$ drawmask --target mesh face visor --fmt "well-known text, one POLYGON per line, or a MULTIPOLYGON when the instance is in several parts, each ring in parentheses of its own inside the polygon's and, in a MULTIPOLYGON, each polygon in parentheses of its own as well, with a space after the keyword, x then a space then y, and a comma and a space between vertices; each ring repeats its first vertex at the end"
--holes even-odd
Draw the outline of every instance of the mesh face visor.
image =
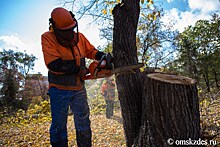
POLYGON ((75 26, 69 29, 64 29, 66 30, 60 29, 58 29, 54 27, 54 32, 58 42, 63 46, 68 47, 70 45, 75 45, 77 44, 79 40, 78 33, 78 25, 76 24, 75 26), (76 32, 75 30, 76 27, 76 32))
POLYGON ((64 40, 69 41, 71 41, 74 37, 74 28, 70 28, 70 29, 63 30, 59 29, 54 29, 55 35, 58 36, 64 40))

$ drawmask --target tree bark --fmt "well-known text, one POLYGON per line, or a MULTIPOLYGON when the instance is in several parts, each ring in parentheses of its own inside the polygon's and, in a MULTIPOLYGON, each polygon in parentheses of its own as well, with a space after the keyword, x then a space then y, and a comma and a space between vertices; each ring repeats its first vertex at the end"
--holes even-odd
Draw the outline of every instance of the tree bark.
POLYGON ((148 146, 152 147, 165 146, 170 146, 169 142, 170 143, 175 146, 175 140, 189 140, 190 138, 193 140, 198 140, 200 137, 200 128, 199 103, 196 84, 195 80, 186 77, 155 73, 153 74, 148 74, 145 83, 145 87, 143 93, 143 104, 142 121, 139 136, 138 135, 135 142, 135 146, 140 147, 148 146))
POLYGON ((206 84, 206 88, 209 93, 210 91, 210 84, 209 79, 208 70, 206 69, 205 71, 207 72, 204 72, 203 77, 206 84))
MULTIPOLYGON (((127 65, 133 65, 138 63, 137 54, 136 41, 136 37, 137 25, 140 11, 139 0, 127 0, 115 6, 113 13, 114 20, 113 41, 113 51, 114 61, 113 61, 115 68, 119 67, 123 67, 127 65)), ((116 77, 117 88, 122 112, 124 131, 125 131, 126 143, 128 147, 132 146, 134 140, 138 134, 141 122, 142 110, 142 87, 140 79, 140 74, 137 70, 137 74, 128 74, 120 75, 116 77)))
POLYGON ((213 69, 215 68, 212 69, 214 76, 216 87, 217 88, 219 88, 220 87, 218 83, 217 72, 213 69))

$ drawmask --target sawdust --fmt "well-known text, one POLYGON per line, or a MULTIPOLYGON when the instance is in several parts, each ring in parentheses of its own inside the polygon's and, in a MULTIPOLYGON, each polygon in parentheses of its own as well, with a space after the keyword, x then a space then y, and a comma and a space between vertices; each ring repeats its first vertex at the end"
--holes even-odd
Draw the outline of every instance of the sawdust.
POLYGON ((195 80, 191 78, 177 75, 173 75, 158 73, 154 73, 152 74, 148 74, 147 76, 152 79, 164 82, 166 82, 174 84, 179 84, 192 85, 196 84, 196 80, 195 80))

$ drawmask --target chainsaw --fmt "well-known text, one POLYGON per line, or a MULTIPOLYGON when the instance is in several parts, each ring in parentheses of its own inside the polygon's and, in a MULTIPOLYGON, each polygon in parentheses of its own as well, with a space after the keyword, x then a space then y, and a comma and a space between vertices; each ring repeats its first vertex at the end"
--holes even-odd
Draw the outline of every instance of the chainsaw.
POLYGON ((89 74, 86 74, 88 75, 82 77, 83 80, 89 80, 101 78, 109 77, 115 74, 117 75, 118 74, 128 73, 130 72, 135 73, 134 69, 138 69, 144 66, 144 64, 142 63, 138 63, 134 65, 130 65, 122 67, 116 68, 114 68, 114 66, 112 62, 110 61, 113 59, 110 59, 111 57, 110 53, 106 55, 103 55, 101 59, 98 61, 96 60, 92 62, 89 66, 88 71, 89 69, 89 74))

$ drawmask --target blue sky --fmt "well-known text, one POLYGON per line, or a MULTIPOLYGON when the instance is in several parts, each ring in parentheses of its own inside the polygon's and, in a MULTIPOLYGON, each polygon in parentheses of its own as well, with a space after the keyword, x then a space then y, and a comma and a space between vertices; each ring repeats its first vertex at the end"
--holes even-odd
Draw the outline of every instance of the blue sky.
POLYGON ((53 6, 52 0, 1 0, 0 3, 1 8, 0 11, 1 22, 3 22, 4 23, 0 23, 0 35, 9 33, 9 34, 13 33, 22 34, 26 34, 28 35, 33 32, 32 30, 34 26, 41 25, 38 27, 42 27, 41 23, 42 24, 47 23, 49 15, 51 10, 53 6), (42 20, 39 22, 37 21, 42 20))
POLYGON ((173 1, 169 0, 171 1, 167 0, 169 1, 165 0, 160 0, 157 2, 159 2, 163 4, 163 8, 166 10, 169 10, 173 8, 176 8, 180 11, 185 11, 189 10, 188 1, 186 0, 171 0, 173 1))
MULTIPOLYGON (((50 14, 53 9, 59 6, 55 4, 57 0, 0 0, 0 16, 1 20, 0 27, 0 50, 9 48, 13 49, 17 48, 20 52, 26 50, 26 52, 30 54, 34 54, 38 59, 35 63, 34 71, 32 73, 40 72, 47 76, 47 70, 44 64, 42 51, 41 50, 41 42, 40 38, 42 33, 48 30, 48 19, 50 18, 50 14)), ((166 13, 163 20, 168 23, 171 19, 175 22, 174 29, 181 31, 189 25, 193 25, 197 20, 202 19, 209 19, 212 12, 220 11, 220 4, 219 0, 153 0, 155 1, 163 3, 163 7, 166 13)), ((79 28, 82 33, 87 37, 94 46, 98 46, 104 44, 105 41, 99 38, 99 33, 98 26, 88 26, 87 24, 93 20, 90 18, 85 18, 79 21, 79 28)))

